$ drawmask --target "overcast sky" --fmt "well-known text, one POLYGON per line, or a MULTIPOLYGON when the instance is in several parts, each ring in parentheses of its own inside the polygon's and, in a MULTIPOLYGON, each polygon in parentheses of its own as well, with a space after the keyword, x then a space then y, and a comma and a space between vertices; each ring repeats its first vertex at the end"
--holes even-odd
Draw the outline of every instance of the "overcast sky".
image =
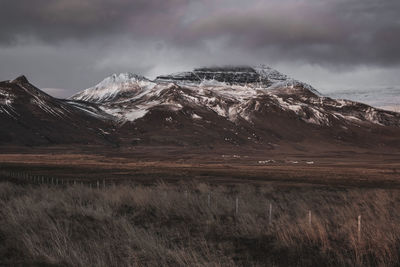
POLYGON ((47 91, 56 96, 65 97, 95 84, 112 73, 133 72, 153 78, 157 75, 209 65, 244 64, 266 64, 299 80, 307 82, 322 92, 341 90, 371 88, 378 90, 400 87, 400 0, 189 0, 0 0, 0 80, 11 79, 23 73, 39 88, 52 88, 47 91))

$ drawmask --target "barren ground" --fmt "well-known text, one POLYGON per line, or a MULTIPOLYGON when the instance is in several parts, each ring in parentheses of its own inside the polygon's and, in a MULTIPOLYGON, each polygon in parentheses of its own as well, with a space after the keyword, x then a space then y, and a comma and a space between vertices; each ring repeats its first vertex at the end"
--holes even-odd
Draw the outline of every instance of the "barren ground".
POLYGON ((137 183, 151 184, 162 180, 167 182, 188 181, 194 180, 212 184, 224 183, 229 184, 241 183, 258 184, 266 184, 270 183, 286 185, 322 185, 348 187, 400 188, 400 153, 391 152, 387 153, 381 151, 375 152, 359 150, 354 151, 303 152, 289 153, 285 151, 269 150, 237 150, 230 148, 206 150, 199 148, 153 147, 137 147, 128 150, 116 149, 110 149, 106 151, 91 147, 86 147, 73 150, 65 147, 37 149, 4 148, 0 156, 0 168, 4 171, 17 171, 39 176, 88 181, 100 179, 106 179, 118 183, 127 181, 137 183))

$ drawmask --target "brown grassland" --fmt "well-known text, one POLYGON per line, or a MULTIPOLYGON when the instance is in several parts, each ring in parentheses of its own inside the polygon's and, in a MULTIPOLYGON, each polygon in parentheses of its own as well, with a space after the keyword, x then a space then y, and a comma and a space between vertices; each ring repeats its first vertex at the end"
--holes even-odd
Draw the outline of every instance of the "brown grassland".
POLYGON ((302 159, 278 160, 273 164, 261 166, 255 162, 263 158, 228 156, 209 162, 193 159, 169 161, 162 159, 157 162, 141 159, 104 157, 100 156, 48 154, 34 155, 2 154, 0 158, 0 265, 39 266, 398 266, 400 261, 400 192, 397 155, 383 156, 376 162, 377 155, 337 157, 334 164, 330 158, 317 157, 302 159), (63 184, 50 184, 50 177, 63 180, 63 184), (13 171, 31 175, 14 178, 13 171), (32 178, 39 175, 45 178, 46 184, 32 178), (303 162, 316 161, 311 167, 303 162), (360 233, 358 227, 359 214, 361 218, 360 233), (298 160, 299 164, 291 164, 291 160, 298 160), (95 187, 100 178, 100 188, 95 187), (106 186, 102 186, 103 178, 106 186))
POLYGON ((120 185, 99 189, 77 185, 59 187, 20 185, 2 182, 0 186, 0 257, 2 265, 95 266, 315 266, 397 266, 400 255, 400 197, 398 190, 382 189, 333 189, 323 187, 257 186, 240 185, 236 186, 211 186, 203 183, 157 184, 152 186, 130 185, 120 185), (357 217, 362 214, 360 241, 358 235, 357 217), (269 204, 273 207, 271 221, 269 215, 269 204), (308 211, 312 214, 310 226, 308 211), (236 211, 236 197, 239 201, 236 211))

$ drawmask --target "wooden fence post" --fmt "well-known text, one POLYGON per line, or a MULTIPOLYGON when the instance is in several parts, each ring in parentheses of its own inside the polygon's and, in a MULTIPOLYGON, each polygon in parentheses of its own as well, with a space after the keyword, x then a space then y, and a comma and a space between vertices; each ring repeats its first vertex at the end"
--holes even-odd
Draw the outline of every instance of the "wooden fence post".
POLYGON ((238 197, 236 197, 235 204, 235 214, 238 215, 239 207, 239 201, 238 197))
POLYGON ((272 222, 272 203, 270 203, 269 206, 269 223, 271 226, 272 222))
POLYGON ((358 242, 361 242, 361 215, 359 215, 358 218, 358 242))
POLYGON ((311 227, 312 219, 312 214, 310 209, 308 212, 308 222, 310 227, 311 227))

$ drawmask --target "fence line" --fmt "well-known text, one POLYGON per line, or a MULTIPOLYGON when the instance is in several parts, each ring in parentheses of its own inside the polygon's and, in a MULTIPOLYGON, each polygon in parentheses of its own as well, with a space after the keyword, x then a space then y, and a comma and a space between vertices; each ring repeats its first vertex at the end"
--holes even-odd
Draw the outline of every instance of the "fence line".
MULTIPOLYGON (((66 186, 72 185, 76 186, 78 183, 82 186, 86 185, 90 188, 95 188, 100 189, 100 180, 91 181, 83 178, 78 180, 74 179, 64 179, 56 177, 51 176, 51 177, 46 176, 30 175, 29 173, 21 172, 10 171, 0 170, 0 178, 5 178, 14 182, 21 182, 29 184, 39 185, 66 186)), ((357 240, 359 244, 362 240, 361 229, 361 215, 358 215, 357 220, 357 240)), ((269 225, 272 225, 273 219, 272 214, 273 210, 273 206, 270 201, 268 212, 268 219, 269 225)), ((240 197, 236 196, 234 206, 235 216, 239 216, 239 198, 240 197)), ((107 184, 105 177, 102 180, 102 186, 104 190, 108 186, 115 187, 115 181, 113 180, 107 184)), ((312 225, 312 211, 308 209, 308 224, 310 228, 312 225)), ((207 203, 208 207, 211 207, 211 191, 207 195, 207 203)), ((184 198, 188 199, 189 190, 184 190, 184 198)), ((166 192, 164 192, 166 197, 166 192)))
MULTIPOLYGON (((99 189, 102 187, 104 190, 107 186, 111 186, 115 185, 113 181, 108 183, 104 177, 102 180, 94 180, 90 178, 78 178, 80 179, 62 178, 51 176, 33 175, 29 173, 23 172, 12 171, 0 170, 0 179, 5 180, 16 183, 30 184, 37 185, 60 186, 78 185, 92 187, 99 189)), ((128 180, 126 180, 122 179, 118 182, 124 182, 128 180)))

